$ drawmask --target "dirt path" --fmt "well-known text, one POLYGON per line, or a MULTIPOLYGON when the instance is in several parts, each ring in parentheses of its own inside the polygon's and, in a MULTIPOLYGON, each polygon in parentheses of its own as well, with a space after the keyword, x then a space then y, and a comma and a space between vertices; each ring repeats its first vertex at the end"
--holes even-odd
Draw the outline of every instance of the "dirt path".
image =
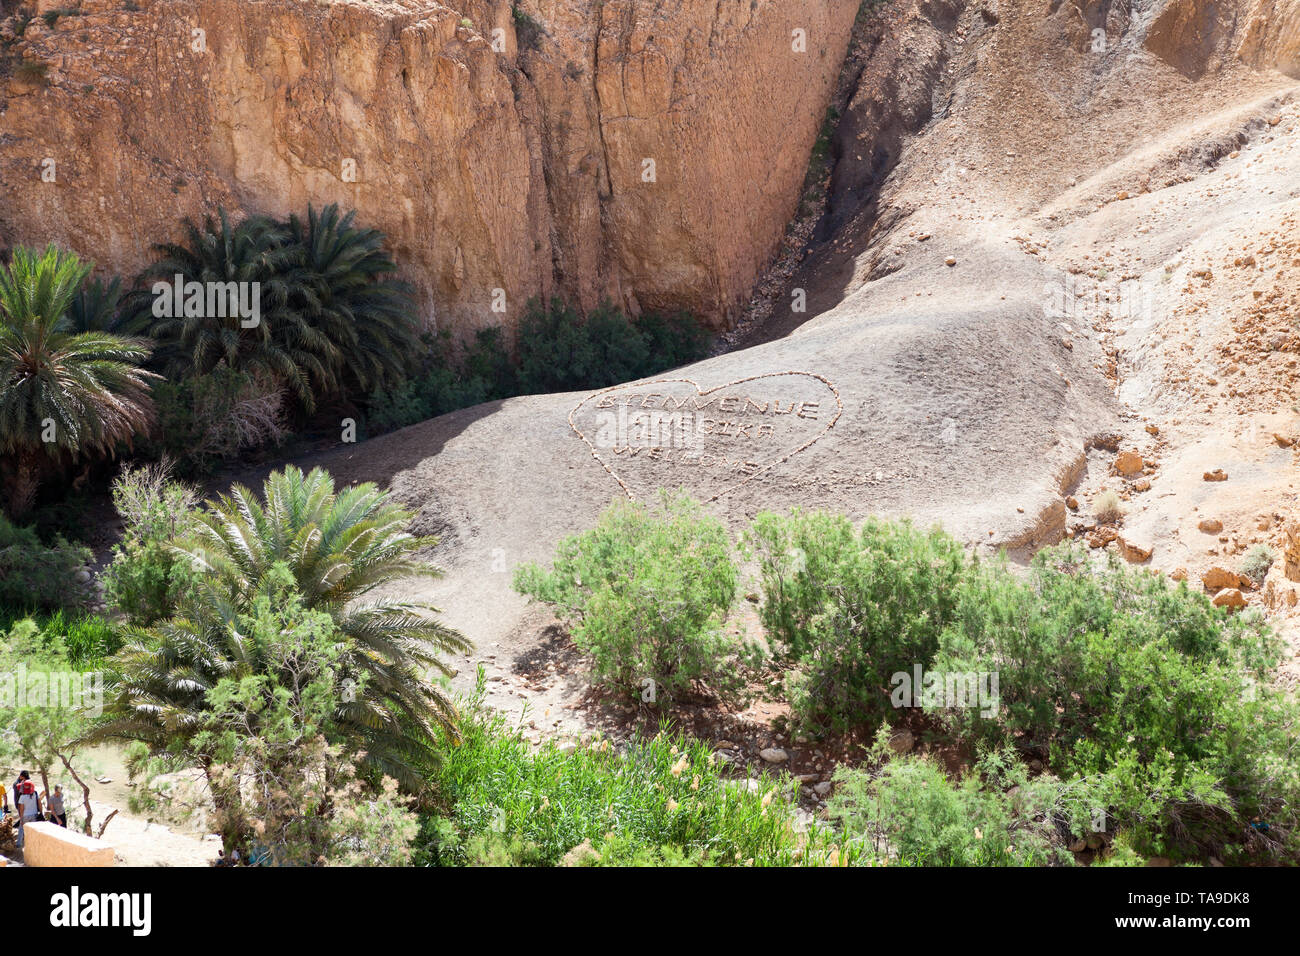
MULTIPOLYGON (((89 749, 76 764, 78 772, 91 787, 92 827, 96 830, 116 810, 103 835, 103 840, 114 848, 119 866, 207 866, 215 857, 220 845, 219 838, 190 825, 174 821, 152 820, 146 815, 133 813, 128 806, 134 788, 130 786, 121 748, 113 745, 102 745, 89 749)), ((63 785, 71 825, 78 825, 82 817, 82 790, 68 774, 50 775, 49 786, 63 785)), ((16 774, 17 768, 3 768, 4 779, 9 782, 16 774)))

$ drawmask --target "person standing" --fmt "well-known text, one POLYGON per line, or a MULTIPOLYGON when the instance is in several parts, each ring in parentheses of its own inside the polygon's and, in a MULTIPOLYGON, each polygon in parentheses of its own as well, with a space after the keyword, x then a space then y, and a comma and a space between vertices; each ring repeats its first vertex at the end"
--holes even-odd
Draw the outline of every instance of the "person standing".
POLYGON ((40 800, 35 785, 30 779, 29 771, 22 771, 16 790, 19 816, 21 823, 39 820, 41 815, 40 800))
POLYGON ((2 783, 0 783, 0 818, 6 816, 10 811, 8 800, 8 792, 2 783))
POLYGON ((17 844, 19 848, 23 848, 25 841, 25 831, 27 823, 39 821, 40 817, 40 801, 34 784, 30 779, 29 771, 22 771, 15 787, 17 809, 20 827, 17 838, 17 844))
POLYGON ((60 826, 66 828, 67 821, 64 803, 64 797, 61 785, 56 785, 53 794, 48 796, 47 805, 51 821, 60 826))

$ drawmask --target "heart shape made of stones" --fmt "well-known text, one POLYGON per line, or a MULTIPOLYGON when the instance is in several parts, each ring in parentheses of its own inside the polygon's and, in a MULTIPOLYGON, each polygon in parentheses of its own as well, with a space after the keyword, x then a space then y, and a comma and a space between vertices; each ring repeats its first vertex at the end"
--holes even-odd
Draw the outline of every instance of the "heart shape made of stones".
POLYGON ((593 456, 632 500, 660 488, 685 488, 712 502, 810 447, 834 427, 844 409, 837 388, 822 375, 799 371, 785 371, 745 377, 706 389, 687 378, 661 379, 611 387, 589 395, 569 413, 569 426, 587 444, 593 456))

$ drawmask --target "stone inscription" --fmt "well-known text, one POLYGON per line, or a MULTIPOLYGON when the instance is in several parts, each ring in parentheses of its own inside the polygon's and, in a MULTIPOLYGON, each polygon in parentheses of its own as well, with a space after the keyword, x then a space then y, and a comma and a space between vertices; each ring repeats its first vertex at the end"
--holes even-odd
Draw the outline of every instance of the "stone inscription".
POLYGON ((785 372, 748 378, 707 389, 687 379, 664 380, 608 389, 585 398, 570 414, 570 426, 589 446, 595 458, 631 498, 662 487, 684 485, 711 501, 756 475, 769 471, 811 445, 829 430, 842 413, 842 402, 833 384, 818 375, 801 372, 785 372))

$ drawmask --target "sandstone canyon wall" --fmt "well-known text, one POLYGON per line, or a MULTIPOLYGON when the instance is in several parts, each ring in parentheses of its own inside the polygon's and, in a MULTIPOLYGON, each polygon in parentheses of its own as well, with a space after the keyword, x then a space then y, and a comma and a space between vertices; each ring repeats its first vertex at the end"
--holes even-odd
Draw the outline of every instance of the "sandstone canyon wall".
POLYGON ((227 209, 280 214, 337 201, 387 233, 404 274, 419 290, 427 318, 459 332, 516 318, 528 296, 559 293, 587 309, 607 296, 631 311, 685 308, 724 326, 770 258, 794 209, 859 5, 856 0, 447 0, 84 0, 70 13, 70 0, 25 0, 20 15, 7 3, 0 35, 6 65, 0 77, 0 244, 59 242, 96 261, 101 270, 133 275, 147 260, 151 243, 177 239, 183 219, 227 209), (495 289, 505 290, 506 315, 491 311, 495 289), (654 182, 646 182, 646 160, 654 161, 654 182))

